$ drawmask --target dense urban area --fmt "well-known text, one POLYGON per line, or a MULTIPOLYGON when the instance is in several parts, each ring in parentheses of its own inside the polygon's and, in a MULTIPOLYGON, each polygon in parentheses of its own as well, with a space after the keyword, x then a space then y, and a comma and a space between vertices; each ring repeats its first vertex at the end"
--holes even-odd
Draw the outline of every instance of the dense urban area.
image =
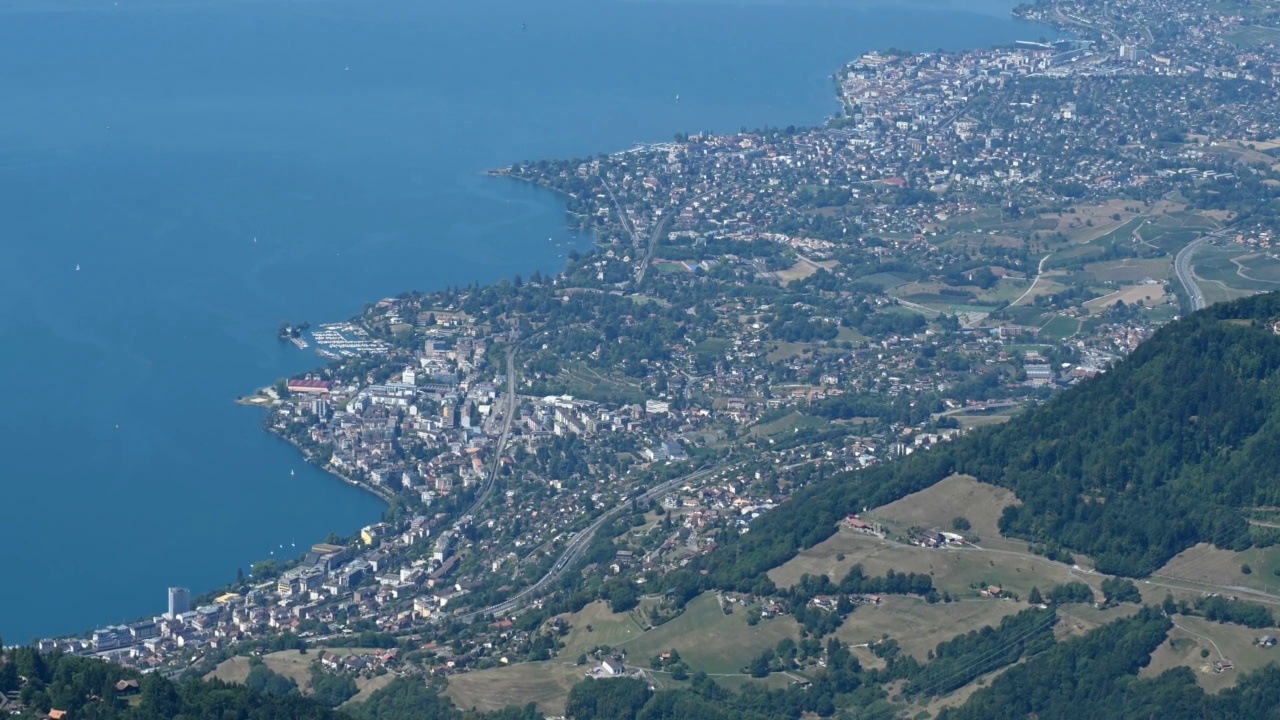
MULTIPOLYGON (((1111 369, 1164 325, 1196 310, 1280 286, 1280 16, 1266 1, 1044 0, 1015 13, 1059 29, 1062 37, 962 53, 911 53, 888 48, 856 58, 832 77, 841 110, 826 125, 693 134, 590 159, 521 161, 491 174, 562 193, 572 226, 594 233, 595 249, 569 254, 564 272, 385 298, 344 323, 281 325, 281 341, 321 353, 330 364, 240 399, 265 411, 265 426, 335 475, 386 500, 387 513, 352 537, 331 536, 297 557, 265 559, 226 587, 199 597, 172 587, 164 615, 35 644, 38 651, 88 655, 165 677, 222 676, 268 692, 306 691, 328 707, 369 699, 392 706, 395 693, 493 710, 526 701, 488 674, 553 659, 566 681, 525 713, 596 717, 584 677, 613 677, 632 694, 733 678, 754 712, 887 717, 918 711, 983 674, 1050 647, 1068 620, 1054 608, 1081 601, 1108 613, 1142 597, 1120 569, 1084 570, 1056 543, 1021 544, 1025 561, 1075 569, 1065 583, 1024 588, 971 579, 951 588, 929 567, 883 575, 847 562, 837 573, 781 576, 778 569, 721 583, 723 556, 767 514, 819 479, 845 478, 1019 416, 1111 369), (709 609, 708 617, 735 617, 744 632, 791 623, 757 647, 736 647, 716 673, 667 646, 639 654, 579 618, 626 616, 641 635, 709 609), (895 607, 905 596, 929 606, 1013 608, 933 636, 927 654, 906 655, 887 631, 837 637, 845 618, 895 607), (750 679, 785 697, 824 682, 801 700, 759 700, 750 679), (1011 639, 1018 652, 993 661, 987 645, 1011 639), (844 677, 858 663, 880 675, 855 682, 844 677), (298 677, 261 658, 291 658, 298 677)), ((983 546, 1021 552, 954 506, 943 523, 850 506, 805 549, 832 534, 919 552, 983 546)), ((1217 597, 1217 585, 1171 574, 1155 599, 1178 591, 1182 614, 1260 628, 1274 626, 1217 597)), ((36 682, 6 684, 0 672, 0 709, 64 718, 36 682)), ((1112 631, 1119 638, 1167 631, 1165 616, 1143 609, 1112 631)), ((1219 650, 1211 676, 1233 669, 1219 650)), ((120 695, 137 692, 138 682, 121 679, 120 695)))

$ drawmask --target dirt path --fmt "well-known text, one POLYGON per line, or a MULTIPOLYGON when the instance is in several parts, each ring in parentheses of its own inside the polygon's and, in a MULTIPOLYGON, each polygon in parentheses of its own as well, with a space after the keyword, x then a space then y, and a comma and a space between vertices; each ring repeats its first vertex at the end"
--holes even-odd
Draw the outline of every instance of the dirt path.
POLYGON ((1023 294, 1009 304, 1010 307, 1016 306, 1032 292, 1043 275, 1043 269, 1045 261, 1053 254, 1049 253, 1042 257, 1038 264, 1037 273, 1031 284, 1023 294))

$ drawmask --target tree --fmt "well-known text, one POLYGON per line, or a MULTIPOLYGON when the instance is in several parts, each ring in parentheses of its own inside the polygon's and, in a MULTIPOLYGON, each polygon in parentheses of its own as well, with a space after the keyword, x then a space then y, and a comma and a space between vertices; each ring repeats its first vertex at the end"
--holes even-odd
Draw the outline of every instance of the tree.
POLYGON ((1043 604, 1043 598, 1037 586, 1033 586, 1028 597, 1028 604, 1037 605, 1043 604))
POLYGON ((971 524, 969 520, 962 516, 958 516, 954 518, 953 517, 952 526, 957 532, 965 532, 971 529, 971 524))
POLYGON ((19 677, 14 663, 10 662, 4 662, 0 667, 0 695, 19 689, 19 677))
POLYGON ((565 715, 576 720, 632 720, 649 699, 648 685, 645 681, 632 678, 614 678, 599 680, 588 678, 574 686, 570 691, 566 705, 565 715))
POLYGON ((768 676, 770 672, 769 663, 770 659, 765 653, 761 653, 753 658, 748 668, 749 674, 755 678, 762 678, 768 676))

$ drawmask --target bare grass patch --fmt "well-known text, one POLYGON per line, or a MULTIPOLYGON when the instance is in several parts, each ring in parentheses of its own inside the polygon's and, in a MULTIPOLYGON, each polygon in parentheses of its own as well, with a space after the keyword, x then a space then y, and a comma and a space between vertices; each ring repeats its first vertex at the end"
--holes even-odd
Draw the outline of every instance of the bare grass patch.
POLYGON ((965 517, 971 525, 970 532, 981 537, 999 537, 998 521, 1005 507, 1019 503, 1012 492, 997 486, 985 484, 968 475, 951 475, 930 487, 874 510, 873 515, 878 518, 885 518, 902 524, 934 528, 950 531, 952 520, 959 515, 965 517))
POLYGON ((926 663, 928 653, 940 643, 951 639, 957 635, 988 626, 997 626, 1003 617, 1028 609, 1025 603, 987 599, 977 599, 960 602, 930 604, 921 599, 901 596, 884 596, 879 605, 864 605, 848 616, 836 633, 837 638, 852 645, 858 645, 877 641, 885 634, 898 641, 903 651, 926 663))

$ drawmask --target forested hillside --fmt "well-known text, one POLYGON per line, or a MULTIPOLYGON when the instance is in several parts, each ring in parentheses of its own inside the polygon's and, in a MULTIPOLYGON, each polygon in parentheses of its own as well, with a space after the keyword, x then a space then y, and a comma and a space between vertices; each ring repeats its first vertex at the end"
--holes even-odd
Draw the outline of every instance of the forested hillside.
POLYGON ((60 710, 76 720, 219 720, 223 718, 241 718, 247 720, 340 720, 343 716, 297 694, 275 695, 256 692, 242 686, 215 681, 172 682, 156 674, 141 676, 135 671, 99 660, 59 654, 43 655, 32 648, 15 648, 0 655, 0 695, 14 691, 25 711, 18 717, 44 717, 52 710, 60 710), (121 680, 138 682, 135 686, 117 687, 121 680))
POLYGON ((937 720, 962 720, 1009 717, 1125 719, 1158 717, 1167 720, 1214 718, 1274 718, 1280 703, 1280 671, 1274 664, 1242 677, 1238 685, 1215 695, 1206 694, 1197 685, 1191 668, 1181 667, 1170 670, 1152 679, 1138 679, 1134 673, 1149 662, 1149 655, 1163 640, 1171 622, 1154 609, 1146 608, 1135 616, 1102 627, 1084 637, 1066 641, 995 678, 988 687, 976 691, 962 708, 942 711, 937 720))
MULTIPOLYGON (((1050 547, 1090 554, 1102 572, 1131 576, 1147 575, 1179 552, 1202 540, 1228 549, 1242 549, 1259 540, 1252 535, 1241 508, 1280 504, 1280 337, 1270 327, 1280 316, 1280 294, 1267 294, 1215 306, 1167 326, 1110 371, 1025 412, 1008 424, 977 431, 953 443, 882 466, 815 480, 786 505, 760 518, 747 535, 730 539, 703 562, 711 584, 725 589, 759 590, 771 585, 762 573, 831 535, 843 514, 884 504, 926 487, 957 471, 1013 490, 1023 504, 1008 509, 1001 520, 1001 531, 1050 547)), ((672 586, 691 592, 699 584, 697 577, 672 578, 672 586)))

